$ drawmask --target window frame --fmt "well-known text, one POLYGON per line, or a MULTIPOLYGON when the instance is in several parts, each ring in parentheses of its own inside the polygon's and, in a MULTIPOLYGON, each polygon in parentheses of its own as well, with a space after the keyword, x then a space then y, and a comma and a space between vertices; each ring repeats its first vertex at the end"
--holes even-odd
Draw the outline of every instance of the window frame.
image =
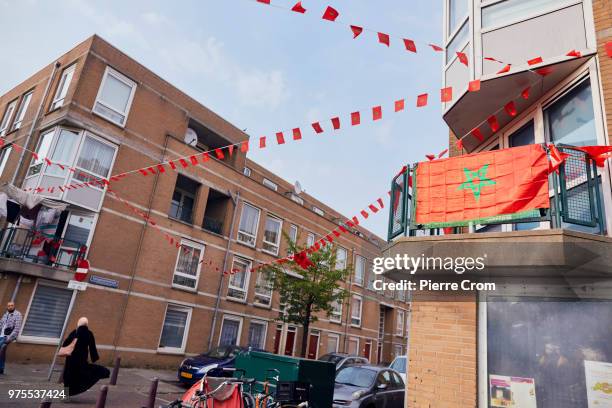
MULTIPOLYGON (((333 323, 342 324, 343 308, 343 301, 335 301, 331 303, 332 307, 332 314, 331 312, 328 318, 331 323, 333 323), (339 305, 339 309, 336 313, 333 309, 334 305, 339 305)), ((339 293, 341 291, 338 289, 333 291, 335 295, 339 293)))
POLYGON ((365 285, 366 281, 366 266, 367 262, 366 258, 356 253, 355 258, 354 283, 356 285, 362 287, 365 285), (359 260, 363 261, 362 262, 363 267, 360 281, 358 281, 358 275, 357 273, 358 269, 358 265, 360 264, 359 260))
POLYGON ((348 250, 343 247, 339 246, 338 246, 336 250, 336 262, 334 268, 337 270, 343 270, 347 268, 348 264, 348 250), (343 259, 344 264, 342 268, 339 267, 339 261, 340 257, 337 255, 342 252, 344 253, 344 261, 343 259))
MULTIPOLYGON (((197 192, 194 194, 175 185, 172 195, 174 196, 174 193, 178 191, 182 195, 178 206, 181 210, 180 214, 172 215, 169 212, 168 216, 170 219, 189 224, 194 224, 194 220, 193 218, 196 205, 197 192), (193 205, 191 209, 191 215, 190 220, 185 220, 179 217, 182 215, 182 210, 184 207, 184 201, 186 197, 193 199, 193 205)), ((171 199, 170 205, 170 209, 172 209, 172 203, 173 199, 171 199)))
POLYGON ((201 243, 196 242, 184 239, 181 239, 179 248, 174 267, 172 276, 171 285, 173 288, 190 291, 191 292, 198 292, 199 278, 201 274, 202 260, 204 255, 205 249, 205 245, 201 243), (196 269, 196 275, 194 276, 181 272, 177 272, 177 270, 181 256, 184 252, 183 247, 187 247, 191 250, 196 249, 200 251, 198 262, 196 269), (183 285, 174 282, 174 277, 177 275, 184 278, 195 280, 193 288, 183 285))
POLYGON ((316 240, 316 236, 314 233, 310 232, 308 232, 306 242, 307 247, 309 248, 313 246, 315 244, 316 240))
POLYGON ((278 184, 266 178, 263 178, 262 183, 264 186, 276 192, 278 191, 278 184))
POLYGON ((236 274, 230 274, 230 278, 228 279, 228 283, 226 295, 226 299, 229 300, 242 303, 246 303, 248 299, 249 286, 251 273, 249 272, 252 267, 252 261, 246 258, 234 255, 232 259, 232 266, 231 270, 235 270, 235 263, 242 263, 245 267, 245 271, 244 288, 242 288, 232 285, 232 277, 236 274), (244 291, 244 299, 230 295, 230 290, 239 291, 244 291))
POLYGON ((291 193, 290 198, 293 201, 298 204, 303 206, 304 204, 304 199, 298 195, 294 193, 291 193))
POLYGON ((20 129, 30 104, 34 92, 33 88, 22 95, 19 105, 18 109, 15 111, 12 123, 10 127, 10 132, 20 129))
POLYGON ((120 127, 124 128, 127 122, 137 87, 137 83, 123 74, 109 66, 106 66, 97 94, 92 107, 92 113, 120 127), (119 112, 116 108, 112 107, 108 103, 101 100, 102 92, 106 83, 106 81, 109 75, 114 77, 117 80, 130 87, 131 87, 130 95, 128 98, 126 105, 125 112, 119 112), (108 117, 101 113, 97 112, 95 108, 98 102, 106 108, 124 117, 123 123, 118 122, 108 117))
POLYGON ((157 352, 161 353, 170 354, 185 354, 185 351, 189 334, 190 323, 192 315, 193 308, 178 304, 172 303, 167 303, 162 322, 158 343, 157 352), (183 311, 187 311, 187 318, 185 323, 185 327, 182 340, 181 346, 180 348, 172 347, 161 347, 160 345, 167 314, 168 309, 173 308, 177 310, 182 309, 183 311))
POLYGON ((243 175, 247 177, 250 177, 251 175, 251 170, 250 168, 245 166, 243 169, 243 175))
POLYGON ((326 353, 324 354, 334 353, 338 352, 339 348, 340 335, 333 333, 328 333, 327 336, 326 349, 326 353), (329 339, 331 338, 335 339, 336 346, 335 349, 336 350, 330 351, 328 347, 329 345, 329 339))
POLYGON ((405 314, 403 310, 398 309, 397 311, 396 320, 395 335, 403 337, 404 335, 404 324, 405 314))
MULTIPOLYGON (((255 347, 257 348, 265 350, 266 348, 267 336, 268 326, 268 322, 264 320, 258 319, 250 319, 249 324, 247 335, 249 336, 250 334, 250 327, 254 324, 263 326, 263 335, 262 342, 263 344, 259 347, 255 347)), ((247 347, 254 347, 249 344, 248 344, 250 339, 247 338, 247 347)))
POLYGON ((236 240, 237 242, 252 248, 256 247, 259 224, 261 216, 261 209, 245 201, 242 206, 240 219, 238 225, 236 240), (256 220, 254 231, 253 233, 249 232, 242 231, 240 226, 242 219, 244 215, 245 207, 249 207, 257 211, 257 215, 256 220), (252 240, 252 244, 241 239, 241 234, 253 239, 252 240))
POLYGON ((70 88, 74 74, 76 70, 77 63, 75 62, 63 69, 54 96, 52 100, 49 108, 49 112, 59 109, 64 106, 64 102, 70 88), (69 76, 71 77, 67 80, 65 79, 69 76))
POLYGON ((13 149, 13 148, 12 144, 0 148, 0 178, 4 172, 5 169, 13 149))
POLYGON ((481 34, 493 31, 542 16, 546 15, 571 6, 583 3, 583 0, 557 0, 557 3, 545 9, 527 14, 523 17, 518 18, 516 17, 507 20, 499 24, 484 27, 482 17, 484 9, 506 1, 508 0, 482 0, 479 9, 479 17, 481 34))
POLYGON ((3 114, 2 119, 0 119, 0 137, 2 137, 9 133, 15 116, 17 104, 19 98, 15 98, 7 104, 3 114))
POLYGON ((346 352, 348 354, 350 354, 349 349, 350 348, 349 345, 351 342, 352 341, 356 342, 356 351, 354 355, 357 356, 359 356, 360 344, 360 338, 355 336, 349 336, 346 340, 347 347, 346 352))
POLYGON ((352 327, 360 327, 362 326, 363 318, 363 297, 359 295, 353 294, 351 298, 351 305, 350 312, 351 310, 350 319, 350 323, 352 327), (354 313, 354 305, 353 300, 359 300, 359 316, 358 318, 354 316, 353 311, 354 313), (358 323, 355 323, 354 320, 358 320, 358 323))
POLYGON ((262 236, 262 252, 266 253, 271 255, 278 256, 280 249, 280 245, 281 241, 283 220, 279 217, 268 213, 266 216, 266 219, 264 223, 264 228, 262 236), (265 236, 267 225, 268 220, 272 220, 278 223, 277 242, 271 242, 266 240, 266 234, 265 236), (272 249, 269 249, 264 246, 268 245, 272 247, 272 249))
POLYGON ((313 206, 312 209, 312 211, 318 215, 324 217, 325 215, 325 211, 320 208, 316 206, 313 206))
POLYGON ((221 346, 220 342, 222 337, 224 321, 228 320, 233 321, 239 323, 237 335, 236 342, 233 346, 238 346, 240 343, 242 333, 243 323, 243 318, 239 316, 231 314, 224 314, 222 318, 218 337, 217 346, 221 346))
MULTIPOLYGON (((258 273, 256 279, 254 292, 254 296, 253 305, 256 306, 270 309, 272 305, 273 287, 270 287, 269 291, 269 295, 266 293, 257 292, 259 288, 261 288, 258 284, 259 279, 266 279, 264 273, 258 273), (268 303, 260 302, 260 298, 268 299, 268 303)), ((271 284, 273 282, 268 282, 271 284)))
MULTIPOLYGON (((468 2, 467 13, 463 18, 457 20, 457 25, 451 32, 450 25, 450 2, 454 0, 445 0, 444 13, 444 25, 443 29, 444 37, 444 63, 443 72, 445 73, 449 67, 453 64, 458 57, 456 54, 450 57, 447 54, 449 46, 458 35, 464 25, 467 25, 468 34, 467 35, 467 40, 463 43, 458 44, 457 51, 462 52, 465 50, 468 45, 472 43, 473 32, 470 22, 471 16, 473 11, 472 2, 467 0, 462 0, 468 2)), ((472 55, 474 47, 472 46, 472 55)), ((468 59, 471 57, 468 54, 468 59)))

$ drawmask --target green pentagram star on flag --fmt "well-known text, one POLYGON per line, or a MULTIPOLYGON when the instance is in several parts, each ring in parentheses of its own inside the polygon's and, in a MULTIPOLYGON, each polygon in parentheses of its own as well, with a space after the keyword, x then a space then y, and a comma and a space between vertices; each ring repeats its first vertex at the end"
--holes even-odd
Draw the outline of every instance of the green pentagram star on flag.
POLYGON ((483 187, 496 184, 496 182, 490 179, 486 176, 489 164, 484 164, 481 168, 476 171, 472 171, 467 168, 464 168, 464 172, 467 180, 461 184, 458 188, 460 190, 467 189, 471 189, 477 202, 480 198, 481 190, 483 187), (478 183, 473 182, 478 179, 478 183))

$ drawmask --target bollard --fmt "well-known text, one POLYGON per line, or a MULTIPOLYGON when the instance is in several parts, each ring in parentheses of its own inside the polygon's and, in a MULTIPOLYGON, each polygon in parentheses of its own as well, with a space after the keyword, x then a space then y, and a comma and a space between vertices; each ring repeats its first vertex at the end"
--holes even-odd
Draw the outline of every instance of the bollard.
POLYGON ((105 406, 107 396, 108 392, 108 386, 106 385, 102 385, 100 389, 100 392, 98 398, 96 402, 95 408, 104 408, 105 406))
POLYGON ((51 406, 52 402, 49 400, 45 400, 40 403, 39 408, 51 408, 51 406))
POLYGON ((147 403, 144 408, 154 408, 155 404, 158 385, 158 381, 159 381, 157 377, 155 377, 151 379, 151 381, 147 403))
POLYGON ((113 369, 110 380, 110 385, 116 385, 117 381, 118 374, 120 366, 121 358, 120 356, 116 357, 113 369))

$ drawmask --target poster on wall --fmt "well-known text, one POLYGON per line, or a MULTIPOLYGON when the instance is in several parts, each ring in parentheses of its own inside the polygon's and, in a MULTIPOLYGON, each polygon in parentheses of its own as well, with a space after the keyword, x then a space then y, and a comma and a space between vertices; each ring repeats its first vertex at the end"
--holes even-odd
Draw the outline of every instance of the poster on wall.
POLYGON ((489 376, 490 382, 490 406, 497 408, 537 408, 535 389, 535 380, 532 378, 516 377, 497 375, 491 375, 489 376))
POLYGON ((591 361, 584 360, 588 403, 588 408, 612 408, 612 363, 591 361))

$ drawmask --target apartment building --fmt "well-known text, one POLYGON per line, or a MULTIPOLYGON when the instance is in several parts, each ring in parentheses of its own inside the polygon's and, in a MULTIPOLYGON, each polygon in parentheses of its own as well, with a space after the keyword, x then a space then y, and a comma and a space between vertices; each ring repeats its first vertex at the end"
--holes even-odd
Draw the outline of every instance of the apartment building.
MULTIPOLYGON (((612 277, 612 220, 611 161, 598 168, 581 155, 566 149, 571 154, 558 174, 550 174, 551 209, 537 218, 513 223, 471 224, 446 235, 442 230, 421 230, 407 210, 404 214, 392 209, 388 247, 384 251, 385 255, 451 254, 476 257, 487 255, 487 272, 504 271, 509 278, 494 291, 420 292, 413 294, 410 316, 407 403, 409 407, 592 407, 606 405, 597 385, 611 381, 612 295, 609 284, 612 277)), ((443 85, 453 87, 455 98, 444 106, 443 117, 450 129, 449 147, 452 156, 538 143, 579 146, 612 144, 612 61, 604 45, 612 41, 612 0, 444 0, 443 34, 445 41, 443 85), (468 82, 480 79, 480 91, 469 92, 468 82), (494 132, 487 119, 495 115, 499 126, 494 132), (469 60, 466 68, 455 53, 464 52, 469 60), (482 140, 470 133, 475 127, 481 130, 482 140), (516 112, 503 108, 513 100, 516 112)), ((396 280, 409 278, 403 271, 389 273, 396 280)))
MULTIPOLYGON (((301 348, 301 327, 278 323, 279 295, 266 287, 262 274, 248 272, 252 267, 288 255, 284 234, 302 245, 311 245, 347 218, 246 157, 238 148, 222 160, 212 157, 207 163, 143 176, 140 172, 110 184, 116 196, 99 186, 66 190, 52 187, 120 173, 248 140, 249 136, 96 35, 92 36, 0 97, 1 131, 0 180, 22 189, 33 189, 61 208, 39 225, 40 216, 12 211, 11 200, 2 236, 0 302, 14 299, 25 320, 16 344, 10 348, 9 360, 19 362, 50 362, 64 329, 72 329, 80 316, 88 316, 105 364, 120 354, 124 365, 174 367, 186 356, 199 354, 219 345, 251 346, 286 355, 296 355, 301 348), (67 288, 67 283, 74 277, 73 256, 84 253, 91 264, 84 292, 67 288), (39 227, 58 239, 52 257, 32 249, 38 244, 31 230, 39 227), (169 244, 160 231, 170 234, 180 242, 179 248, 169 244), (160 229, 146 223, 132 208, 146 214, 160 229), (34 155, 15 147, 15 143, 38 154, 34 155)), ((308 339, 308 358, 316 358, 328 352, 343 351, 368 357, 373 362, 387 362, 406 351, 407 300, 396 293, 376 293, 372 287, 371 259, 380 256, 384 241, 360 226, 337 239, 338 267, 354 264, 354 272, 348 281, 338 283, 350 292, 346 303, 336 305, 332 317, 323 316, 311 327, 308 339)))

